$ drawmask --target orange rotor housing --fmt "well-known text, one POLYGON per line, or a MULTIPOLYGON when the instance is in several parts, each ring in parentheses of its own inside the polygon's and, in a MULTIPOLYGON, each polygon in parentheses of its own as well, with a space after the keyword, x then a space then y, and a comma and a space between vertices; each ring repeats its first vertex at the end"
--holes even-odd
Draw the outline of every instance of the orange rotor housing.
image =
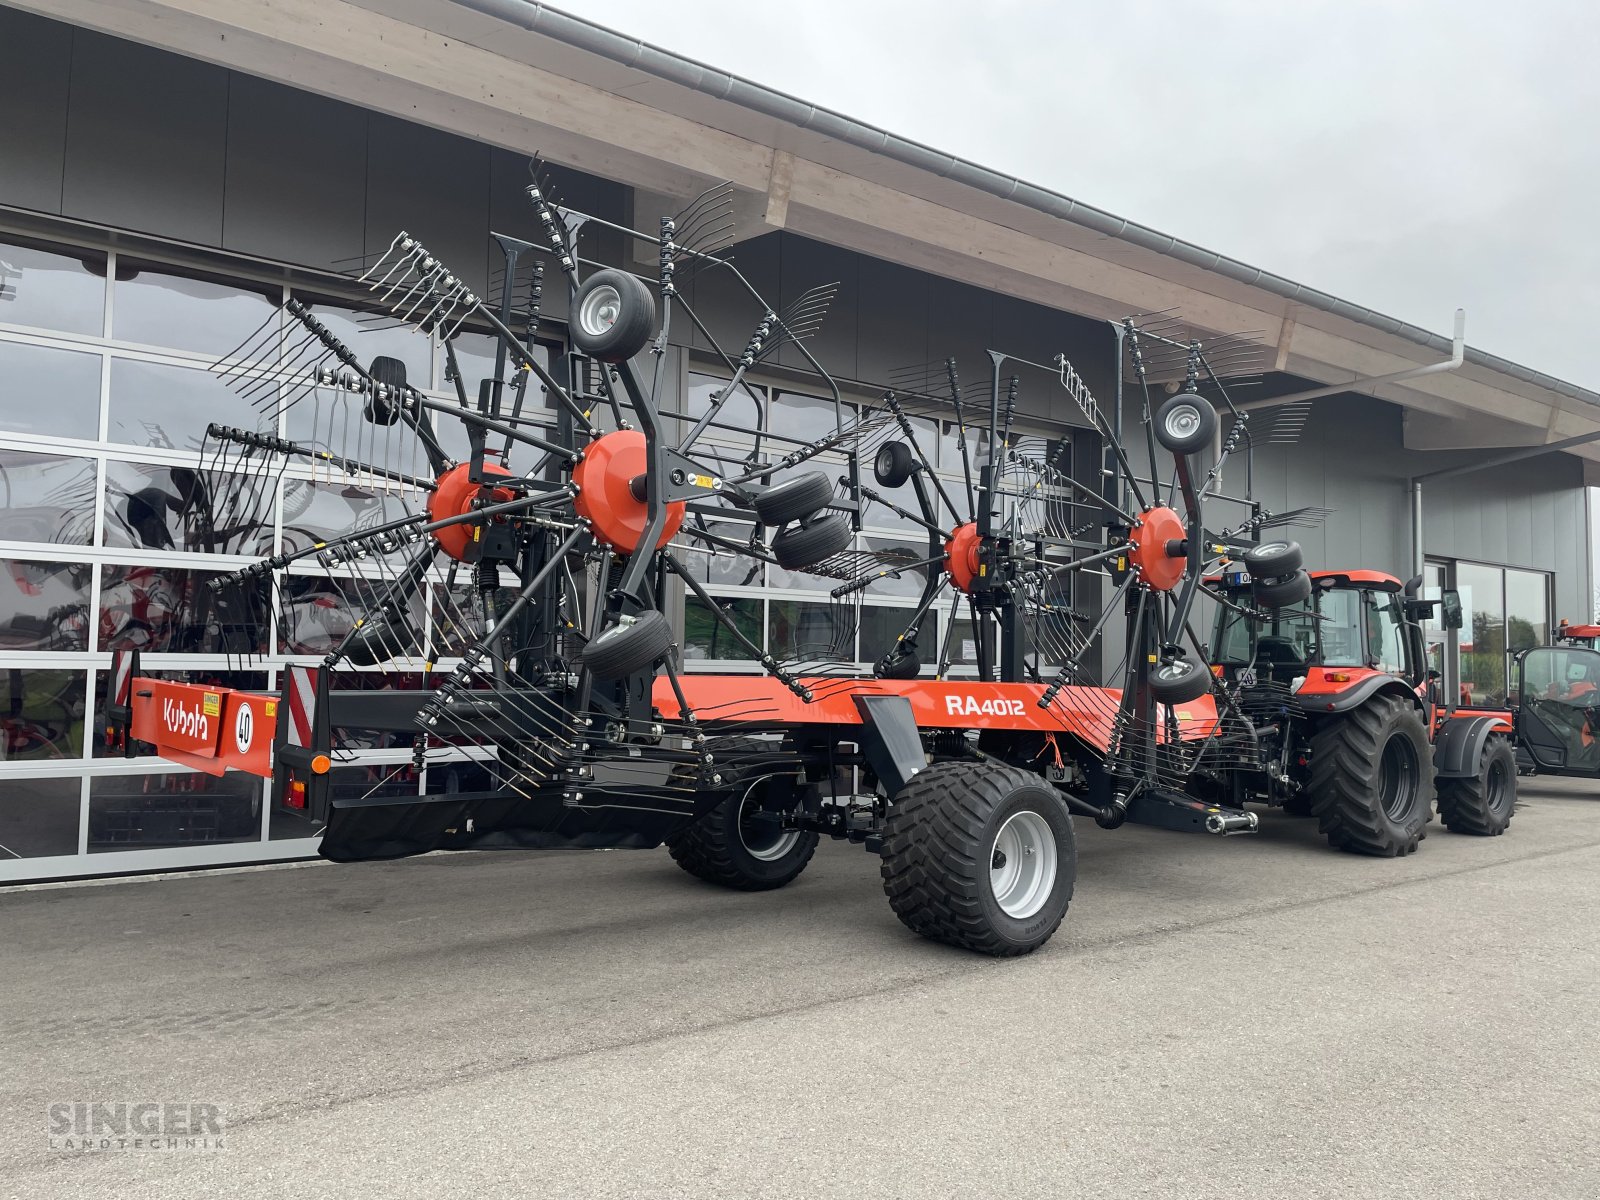
POLYGON ((974 581, 982 571, 981 556, 982 540, 978 533, 976 523, 969 521, 956 527, 945 545, 945 568, 955 586, 964 593, 970 592, 974 581))
MULTIPOLYGON (((589 521, 597 539, 617 550, 630 553, 637 549, 648 523, 646 502, 634 495, 633 480, 644 475, 647 468, 646 438, 638 430, 619 430, 604 434, 588 445, 571 477, 578 490, 573 506, 578 514, 589 521)), ((686 513, 685 501, 667 503, 666 522, 655 548, 665 545, 678 531, 686 513)))
MULTIPOLYGON (((511 488, 474 485, 469 478, 470 464, 461 463, 441 474, 428 501, 429 520, 437 521, 462 515, 470 511, 480 491, 488 491, 487 503, 502 503, 515 499, 516 493, 511 488)), ((433 535, 442 550, 454 560, 466 562, 471 548, 481 534, 481 527, 470 522, 463 522, 434 531, 433 535)), ((509 477, 511 473, 501 466, 484 462, 483 475, 509 477)))
POLYGON ((1173 557, 1168 550, 1168 545, 1185 541, 1187 532, 1182 518, 1171 508, 1159 506, 1145 510, 1140 516, 1141 523, 1129 536, 1133 547, 1128 557, 1144 583, 1158 591, 1169 591, 1179 583, 1187 566, 1186 557, 1173 557))

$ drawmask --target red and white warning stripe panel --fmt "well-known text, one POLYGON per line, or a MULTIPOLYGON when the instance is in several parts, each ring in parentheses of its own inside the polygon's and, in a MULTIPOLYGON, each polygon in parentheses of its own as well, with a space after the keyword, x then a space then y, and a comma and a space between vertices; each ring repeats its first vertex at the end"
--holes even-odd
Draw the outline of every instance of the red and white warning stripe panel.
POLYGON ((289 666, 286 670, 284 693, 288 709, 285 736, 286 745, 309 749, 314 743, 317 686, 319 681, 319 668, 304 666, 289 666))

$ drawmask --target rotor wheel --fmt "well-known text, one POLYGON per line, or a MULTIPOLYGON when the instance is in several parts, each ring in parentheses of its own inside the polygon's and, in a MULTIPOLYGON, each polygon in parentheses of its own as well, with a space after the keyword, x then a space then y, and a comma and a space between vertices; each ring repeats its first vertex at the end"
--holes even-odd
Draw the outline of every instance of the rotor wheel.
POLYGON ((685 871, 704 881, 739 891, 773 890, 791 883, 808 865, 820 840, 818 833, 783 828, 778 814, 760 807, 768 777, 759 776, 760 767, 749 760, 770 750, 772 744, 748 737, 727 737, 708 740, 705 747, 715 760, 728 762, 709 808, 687 826, 667 838, 666 843, 673 860, 685 871))

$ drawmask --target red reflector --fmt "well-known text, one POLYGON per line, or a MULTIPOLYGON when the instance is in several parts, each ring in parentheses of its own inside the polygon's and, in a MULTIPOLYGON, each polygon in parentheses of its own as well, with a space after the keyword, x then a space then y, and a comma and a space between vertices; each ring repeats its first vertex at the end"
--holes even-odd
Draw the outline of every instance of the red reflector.
POLYGON ((306 808, 306 791, 304 782, 296 780, 291 781, 285 795, 285 806, 300 809, 306 808))

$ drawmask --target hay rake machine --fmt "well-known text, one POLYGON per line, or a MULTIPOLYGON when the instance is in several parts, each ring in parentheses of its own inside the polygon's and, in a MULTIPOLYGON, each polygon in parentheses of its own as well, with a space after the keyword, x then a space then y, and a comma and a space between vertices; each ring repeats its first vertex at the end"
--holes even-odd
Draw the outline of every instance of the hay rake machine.
POLYGON ((557 204, 537 176, 527 192, 545 239, 539 246, 496 234, 506 264, 497 302, 486 302, 414 238, 402 233, 362 277, 386 317, 439 340, 454 401, 424 395, 395 358, 363 359, 297 301, 215 369, 263 413, 258 429, 211 427, 201 470, 229 515, 317 479, 388 489, 406 514, 273 554, 216 581, 217 591, 269 586, 286 656, 278 694, 242 692, 142 674, 135 654, 115 658, 107 737, 205 771, 246 770, 270 778, 273 803, 315 822, 324 856, 345 862, 447 849, 666 845, 687 872, 727 887, 758 891, 794 880, 824 834, 876 851, 893 911, 917 933, 989 954, 1024 954, 1048 940, 1068 909, 1076 867, 1071 814, 1228 834, 1254 829, 1253 814, 1196 798, 1200 782, 1228 768, 1228 723, 1190 619, 1210 561, 1255 539, 1249 522, 1223 539, 1206 532, 1202 508, 1245 423, 1238 419, 1205 474, 1218 412, 1200 392, 1209 368, 1201 347, 1126 322, 1120 340, 1182 351, 1186 385, 1159 405, 1141 392, 1151 478, 1140 479, 1121 437, 1121 386, 1109 416, 1065 357, 1044 365, 993 351, 985 387, 966 395, 953 363, 895 381, 875 403, 853 407, 807 347, 834 292, 824 286, 776 309, 719 252, 729 191, 716 188, 652 233, 610 227, 657 249, 658 269, 650 279, 582 260, 576 244, 588 217, 557 204), (830 579, 834 617, 826 635, 782 649, 757 645, 701 581, 707 559, 753 572, 767 565, 830 579), (832 405, 832 429, 811 442, 782 437, 760 419, 739 462, 701 445, 707 429, 732 426, 728 403, 780 346, 793 346, 832 405), (334 797, 328 781, 364 729, 414 736, 412 772, 467 758, 489 771, 487 790, 334 797), (1022 386, 1060 389, 1105 448, 1098 478, 1075 480, 1050 445, 1012 430, 1022 386), (760 666, 756 676, 685 673, 668 608, 688 595, 760 666), (902 634, 870 670, 855 664, 852 639, 863 599, 885 580, 910 575, 925 583, 902 634), (674 410, 665 349, 673 322, 688 320, 713 348, 728 382, 700 412, 674 410), (679 272, 724 274, 749 298, 752 330, 741 348, 722 349, 678 287, 679 272), (545 259, 554 259, 569 294, 568 345, 548 359, 537 343, 545 259), (860 549, 857 533, 875 505, 926 533, 926 553, 860 549), (937 476, 917 435, 918 418, 954 419, 963 470, 959 486, 937 476), (464 331, 494 338, 494 372, 470 391, 456 346, 464 331), (351 616, 314 639, 294 635, 299 614, 331 591, 351 616), (422 685, 373 692, 332 686, 341 667, 385 670, 422 685), (971 678, 951 669, 952 605, 971 617, 977 662, 971 678))

